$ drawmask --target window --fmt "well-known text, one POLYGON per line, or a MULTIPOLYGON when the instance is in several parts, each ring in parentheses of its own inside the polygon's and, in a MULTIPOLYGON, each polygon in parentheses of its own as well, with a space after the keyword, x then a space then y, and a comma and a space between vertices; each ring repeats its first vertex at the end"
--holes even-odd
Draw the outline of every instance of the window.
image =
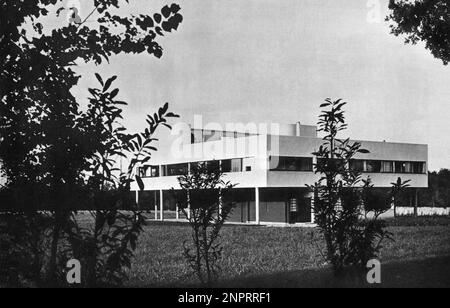
POLYGON ((399 161, 395 161, 397 162, 394 162, 395 170, 396 173, 404 173, 403 163, 399 161))
POLYGON ((223 131, 223 136, 227 138, 235 138, 235 134, 236 134, 235 132, 225 131, 224 133, 223 131))
POLYGON ((381 164, 381 172, 384 173, 393 173, 394 171, 394 163, 391 161, 383 161, 381 164))
POLYGON ((206 161, 206 165, 208 169, 212 170, 219 169, 220 167, 220 161, 216 160, 212 160, 214 161, 206 161))
POLYGON ((228 160, 222 160, 221 163, 221 168, 222 172, 231 172, 232 168, 232 164, 230 159, 228 160))
POLYGON ((231 162, 231 172, 242 172, 242 166, 243 160, 240 158, 236 159, 232 159, 231 162))
POLYGON ((313 171, 313 162, 312 158, 301 158, 300 157, 299 162, 300 171, 313 171))
POLYGON ((334 158, 335 159, 327 158, 318 158, 317 161, 316 168, 320 170, 328 170, 338 168, 345 167, 346 162, 342 159, 338 159, 334 158))
POLYGON ((222 132, 220 131, 208 130, 204 130, 203 133, 203 142, 213 141, 217 141, 221 139, 222 135, 222 132))
POLYGON ((176 176, 186 174, 188 171, 188 165, 187 163, 183 163, 181 164, 176 164, 168 165, 164 166, 164 175, 167 176, 176 176))
POLYGON ((426 173, 425 168, 425 163, 423 162, 412 162, 412 172, 416 174, 424 174, 426 173))
POLYGON ((250 171, 252 170, 251 166, 246 166, 245 171, 249 172, 250 171))
POLYGON ((411 163, 402 161, 396 161, 395 164, 395 172, 398 173, 411 173, 411 163))
POLYGON ((139 168, 139 173, 140 177, 144 178, 145 177, 159 177, 159 166, 144 166, 139 168))
POLYGON ((313 171, 312 158, 296 157, 285 157, 281 156, 279 157, 275 156, 271 156, 269 159, 270 170, 273 171, 313 171))
POLYGON ((147 175, 151 177, 159 177, 159 166, 149 166, 151 167, 147 170, 151 171, 147 175))
POLYGON ((411 163, 409 162, 404 162, 404 165, 405 173, 411 173, 412 171, 411 167, 411 163))
POLYGON ((398 161, 394 162, 395 169, 395 173, 407 173, 420 174, 424 174, 426 173, 425 162, 413 162, 398 161))
POLYGON ((367 160, 366 163, 366 168, 365 172, 376 173, 382 172, 381 171, 381 161, 371 160, 367 160))
POLYGON ((358 172, 363 172, 364 170, 364 160, 351 160, 349 166, 350 166, 350 170, 358 172))
POLYGON ((192 129, 191 132, 191 143, 201 143, 203 140, 203 131, 199 129, 192 129))

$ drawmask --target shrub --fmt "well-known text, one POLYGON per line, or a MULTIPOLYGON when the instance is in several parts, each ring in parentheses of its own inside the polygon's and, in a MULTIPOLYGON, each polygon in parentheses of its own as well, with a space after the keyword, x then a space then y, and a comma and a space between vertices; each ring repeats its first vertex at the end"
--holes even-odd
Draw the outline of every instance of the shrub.
POLYGON ((184 255, 189 265, 192 269, 201 283, 207 285, 213 284, 218 278, 220 274, 220 267, 218 263, 222 254, 222 246, 219 241, 220 231, 230 214, 234 203, 226 201, 226 195, 233 186, 232 184, 223 180, 223 174, 218 164, 209 164, 205 162, 192 166, 190 172, 178 178, 182 191, 178 198, 178 202, 181 210, 188 220, 191 228, 191 242, 184 241, 184 255))
POLYGON ((326 258, 332 264, 336 274, 341 274, 345 266, 351 265, 358 266, 365 266, 367 261, 372 258, 376 258, 384 240, 390 238, 390 233, 385 230, 384 222, 379 220, 379 216, 390 208, 393 196, 398 193, 404 184, 399 178, 399 186, 396 182, 388 196, 382 196, 374 193, 374 189, 369 179, 362 181, 360 172, 350 167, 352 159, 358 154, 368 154, 368 150, 361 148, 360 142, 352 142, 348 139, 342 140, 337 138, 338 132, 346 129, 343 107, 347 104, 340 99, 335 101, 328 99, 320 107, 325 108, 320 115, 318 124, 319 130, 325 133, 324 142, 313 155, 318 159, 315 165, 315 172, 321 175, 320 179, 311 188, 315 192, 314 204, 315 220, 324 237, 327 251, 326 258))

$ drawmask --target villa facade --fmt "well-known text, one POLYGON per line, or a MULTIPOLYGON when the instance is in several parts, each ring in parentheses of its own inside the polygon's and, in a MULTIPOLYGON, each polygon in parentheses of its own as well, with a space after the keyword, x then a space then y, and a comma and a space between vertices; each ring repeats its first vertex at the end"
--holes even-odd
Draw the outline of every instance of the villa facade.
MULTIPOLYGON (((166 149, 159 159, 152 160, 152 164, 140 166, 138 171, 144 182, 144 190, 140 190, 135 182, 130 189, 136 193, 136 200, 140 207, 155 209, 155 219, 179 219, 178 208, 172 191, 180 189, 177 177, 188 171, 192 163, 205 162, 219 164, 225 173, 226 180, 236 185, 232 193, 236 205, 230 218, 231 222, 258 224, 289 224, 314 223, 314 216, 312 210, 312 195, 305 186, 318 180, 319 175, 314 173, 315 159, 312 154, 324 141, 317 136, 317 130, 315 126, 296 124, 277 125, 275 129, 265 130, 257 129, 214 130, 189 127, 186 132, 171 141, 172 145, 170 149, 166 149)), ((385 142, 362 141, 362 148, 369 149, 370 154, 358 154, 352 162, 352 167, 362 172, 364 178, 370 177, 374 186, 387 188, 400 177, 404 180, 410 180, 411 187, 421 188, 428 186, 427 168, 428 154, 428 145, 385 142)))

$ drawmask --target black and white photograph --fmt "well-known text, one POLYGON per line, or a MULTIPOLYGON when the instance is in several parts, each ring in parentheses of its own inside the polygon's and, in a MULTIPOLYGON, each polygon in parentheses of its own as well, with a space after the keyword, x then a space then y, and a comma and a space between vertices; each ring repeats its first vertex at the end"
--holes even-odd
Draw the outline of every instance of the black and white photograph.
POLYGON ((0 289, 149 288, 153 297, 175 305, 278 305, 280 298, 298 300, 298 289, 323 288, 450 288, 450 0, 0 0, 0 289))

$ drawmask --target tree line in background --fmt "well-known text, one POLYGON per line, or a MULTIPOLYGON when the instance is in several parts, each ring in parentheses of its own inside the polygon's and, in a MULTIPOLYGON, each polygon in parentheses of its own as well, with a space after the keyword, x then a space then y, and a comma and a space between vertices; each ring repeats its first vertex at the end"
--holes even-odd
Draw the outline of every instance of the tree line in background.
MULTIPOLYGON (((397 195, 397 206, 406 207, 438 207, 445 208, 450 207, 450 169, 442 169, 439 171, 428 172, 428 188, 407 188, 397 195)), ((383 191, 378 188, 376 193, 382 195, 383 191)))
POLYGON ((450 169, 442 169, 438 171, 429 172, 428 177, 428 188, 423 189, 419 189, 418 194, 418 202, 419 206, 442 207, 450 207, 450 169))

